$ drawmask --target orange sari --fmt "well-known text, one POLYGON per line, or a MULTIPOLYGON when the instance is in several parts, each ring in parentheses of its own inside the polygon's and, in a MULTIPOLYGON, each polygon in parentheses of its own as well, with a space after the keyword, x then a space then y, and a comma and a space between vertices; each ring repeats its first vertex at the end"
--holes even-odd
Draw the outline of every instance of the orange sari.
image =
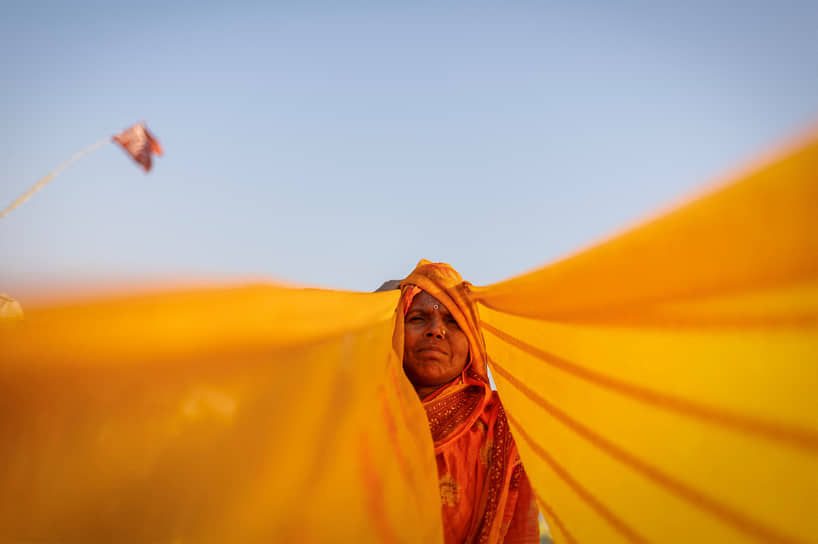
MULTIPOLYGON (((530 484, 524 470, 501 403, 496 391, 491 390, 488 378, 486 353, 477 310, 467 295, 469 286, 450 265, 422 260, 415 269, 402 283, 401 309, 405 313, 415 295, 423 290, 436 298, 448 308, 469 340, 470 358, 460 377, 422 399, 428 418, 434 442, 439 482, 445 542, 449 544, 468 542, 493 543, 539 543, 538 512, 530 484)), ((403 319, 396 319, 395 348, 399 354, 403 354, 403 319)))

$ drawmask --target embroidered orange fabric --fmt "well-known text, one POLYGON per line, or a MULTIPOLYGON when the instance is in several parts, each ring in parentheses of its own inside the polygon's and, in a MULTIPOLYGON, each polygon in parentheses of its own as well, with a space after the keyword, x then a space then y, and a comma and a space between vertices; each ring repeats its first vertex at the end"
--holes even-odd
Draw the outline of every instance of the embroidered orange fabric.
MULTIPOLYGON (((495 543, 503 542, 530 543, 539 542, 536 506, 528 479, 524 471, 499 397, 489 386, 486 352, 477 309, 468 296, 469 285, 450 265, 422 260, 415 269, 402 283, 402 297, 399 306, 405 314, 415 296, 422 290, 428 292, 448 308, 469 340, 470 358, 460 378, 422 399, 434 442, 439 481, 445 542, 449 544, 466 542, 495 543)), ((403 319, 396 319, 395 350, 403 354, 403 319)))

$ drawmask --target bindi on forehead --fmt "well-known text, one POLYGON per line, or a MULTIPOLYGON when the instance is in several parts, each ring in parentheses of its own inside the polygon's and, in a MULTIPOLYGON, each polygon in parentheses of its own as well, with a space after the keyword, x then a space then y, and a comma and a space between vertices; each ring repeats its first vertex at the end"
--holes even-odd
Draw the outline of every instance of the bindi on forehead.
POLYGON ((431 311, 438 311, 450 313, 446 306, 432 296, 425 292, 418 294, 412 302, 409 311, 422 311, 426 312, 431 311))

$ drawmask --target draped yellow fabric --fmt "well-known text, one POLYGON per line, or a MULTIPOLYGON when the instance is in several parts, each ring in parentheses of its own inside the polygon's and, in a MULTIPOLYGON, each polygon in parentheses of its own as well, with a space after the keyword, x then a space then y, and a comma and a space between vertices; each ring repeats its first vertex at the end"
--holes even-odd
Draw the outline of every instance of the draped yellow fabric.
POLYGON ((424 412, 391 347, 398 292, 365 294, 259 286, 243 288, 160 294, 30 311, 23 325, 0 332, 3 359, 0 388, 0 542, 434 542, 443 540, 432 442, 424 412))
POLYGON ((471 293, 482 303, 481 316, 492 370, 543 513, 561 542, 717 542, 818 542, 818 137, 789 155, 704 198, 552 266, 471 293))
MULTIPOLYGON (((0 327, 0 541, 237 542, 441 542, 442 532, 433 446, 424 413, 391 345, 399 292, 370 294, 263 286, 170 292, 28 309, 24 319, 0 327)), ((529 478, 557 543, 818 542, 818 140, 816 136, 782 156, 699 199, 569 258, 504 282, 467 290, 478 303, 488 358, 529 478)))

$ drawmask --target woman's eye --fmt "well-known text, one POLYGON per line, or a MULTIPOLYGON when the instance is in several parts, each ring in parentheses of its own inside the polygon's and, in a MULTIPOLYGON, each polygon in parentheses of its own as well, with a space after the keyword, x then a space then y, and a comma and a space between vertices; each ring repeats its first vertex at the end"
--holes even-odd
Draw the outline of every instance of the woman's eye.
POLYGON ((409 318, 410 323, 411 322, 417 322, 422 321, 422 317, 420 316, 413 316, 409 318))

